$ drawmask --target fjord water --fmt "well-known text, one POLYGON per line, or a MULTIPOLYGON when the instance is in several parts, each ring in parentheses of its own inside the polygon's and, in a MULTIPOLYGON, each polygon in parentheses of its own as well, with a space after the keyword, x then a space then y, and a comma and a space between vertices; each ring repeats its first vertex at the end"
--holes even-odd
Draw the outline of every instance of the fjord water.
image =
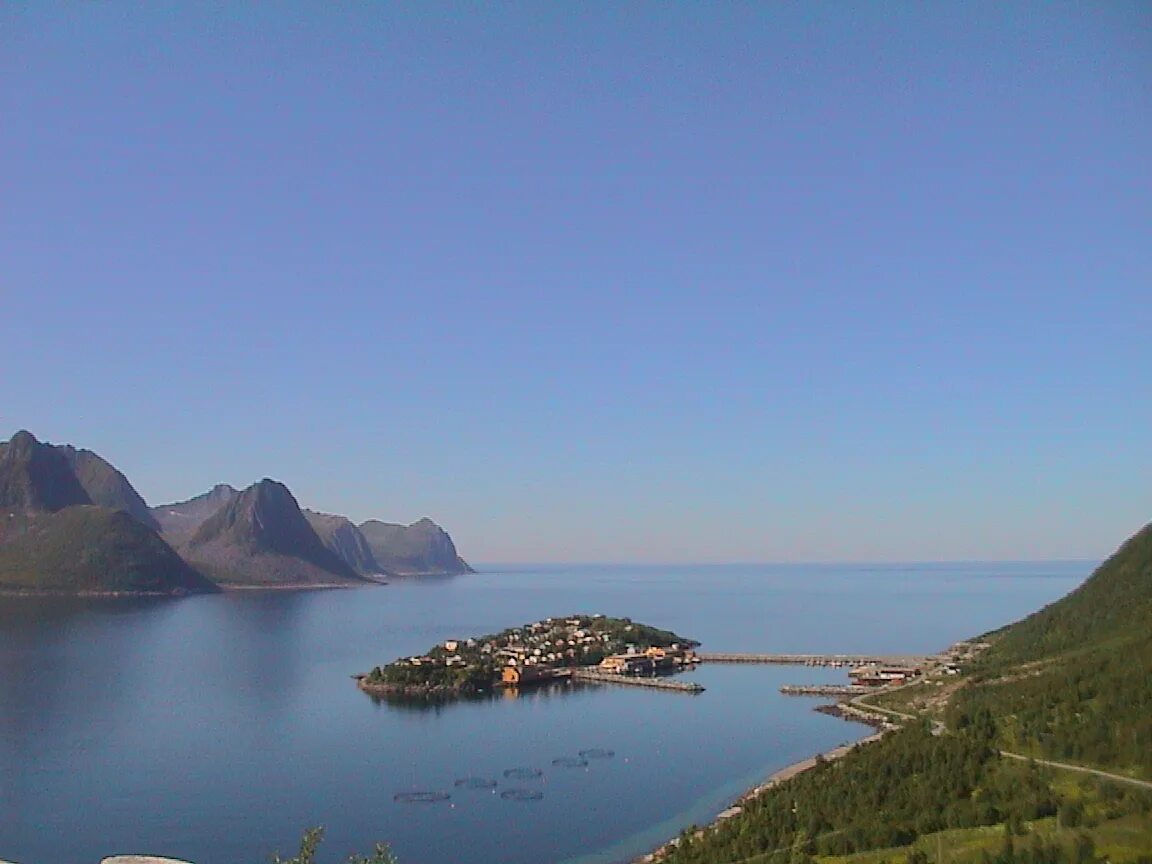
POLYGON ((843 671, 789 667, 704 665, 689 675, 708 689, 698 696, 626 687, 583 687, 432 707, 378 703, 356 689, 350 675, 449 638, 484 634, 552 615, 581 612, 628 616, 699 639, 712 651, 917 653, 933 651, 1021 616, 1069 591, 1092 570, 1087 562, 1056 563, 864 565, 488 567, 476 575, 406 581, 360 590, 228 594, 172 600, 0 598, 0 858, 31 864, 94 864, 104 855, 131 852, 171 855, 203 864, 259 864, 276 852, 291 853, 306 825, 327 826, 322 862, 338 861, 380 839, 390 842, 404 864, 532 864, 621 861, 644 852, 689 824, 706 822, 744 789, 787 764, 867 733, 867 729, 813 712, 814 701, 779 696, 781 684, 844 680, 843 671), (573 769, 551 763, 586 748, 610 748, 616 756, 573 769), (452 798, 437 804, 398 803, 393 795, 406 790, 445 790, 452 798), (472 775, 499 780, 497 791, 456 789, 453 781, 472 775), (513 786, 541 791, 540 800, 507 801, 497 793, 513 786), (541 768, 537 780, 505 780, 504 769, 541 768))

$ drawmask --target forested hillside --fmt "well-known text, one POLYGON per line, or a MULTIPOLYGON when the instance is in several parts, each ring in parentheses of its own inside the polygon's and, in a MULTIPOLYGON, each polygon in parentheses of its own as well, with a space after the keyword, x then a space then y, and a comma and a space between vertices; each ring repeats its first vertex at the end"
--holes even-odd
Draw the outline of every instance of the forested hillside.
POLYGON ((1097 650, 1113 651, 1130 641, 1144 641, 1152 631, 1152 523, 1131 537, 1078 588, 1063 598, 1028 617, 993 634, 993 646, 981 659, 981 665, 987 669, 1097 650))
POLYGON ((745 803, 743 813, 703 832, 688 831, 663 860, 672 864, 783 864, 818 861, 828 864, 928 864, 1063 864, 1067 862, 1126 862, 1152 864, 1152 791, 1110 780, 1000 757, 999 750, 1152 778, 1152 525, 1133 536, 1076 591, 1018 623, 981 638, 989 644, 959 680, 945 676, 918 688, 953 693, 944 710, 948 729, 919 720, 836 761, 819 765, 745 803))
POLYGON ((992 713, 997 719, 1001 746, 1038 756, 1105 767, 1139 776, 1152 777, 1152 526, 1147 526, 1125 543, 1083 585, 1059 601, 989 637, 992 644, 973 668, 973 682, 955 697, 950 714, 952 724, 963 724, 978 712, 992 713))

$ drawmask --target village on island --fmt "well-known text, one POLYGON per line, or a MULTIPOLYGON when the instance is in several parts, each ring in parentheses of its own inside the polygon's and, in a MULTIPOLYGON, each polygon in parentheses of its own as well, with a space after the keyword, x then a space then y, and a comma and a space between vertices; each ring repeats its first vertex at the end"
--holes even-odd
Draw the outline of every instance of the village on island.
POLYGON ((446 640, 422 655, 405 657, 358 677, 359 686, 369 693, 423 695, 467 695, 499 687, 516 688, 572 679, 644 682, 651 686, 700 692, 703 688, 696 684, 659 677, 697 664, 695 650, 699 642, 625 618, 615 618, 602 615, 575 615, 561 618, 550 618, 479 638, 446 640))
POLYGON ((566 617, 549 618, 479 638, 448 639, 420 655, 404 657, 354 678, 365 692, 378 695, 451 697, 483 693, 499 688, 515 693, 519 688, 571 681, 627 684, 696 693, 704 691, 700 684, 670 677, 701 662, 790 664, 849 668, 850 684, 790 685, 781 688, 785 694, 849 697, 917 679, 928 666, 951 672, 943 657, 929 658, 784 654, 698 654, 699 641, 625 618, 579 614, 566 617))

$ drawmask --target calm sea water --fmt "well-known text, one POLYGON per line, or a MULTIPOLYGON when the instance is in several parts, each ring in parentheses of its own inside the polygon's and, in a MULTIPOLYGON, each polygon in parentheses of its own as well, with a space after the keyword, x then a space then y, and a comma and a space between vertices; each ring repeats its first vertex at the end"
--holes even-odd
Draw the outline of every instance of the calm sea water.
POLYGON ((744 789, 791 762, 867 733, 866 729, 812 712, 813 701, 779 696, 781 684, 843 680, 843 672, 792 667, 703 666, 689 676, 708 688, 699 696, 622 687, 587 687, 429 708, 376 702, 356 689, 350 675, 448 638, 488 633, 548 616, 581 611, 634 617, 700 639, 705 650, 910 653, 933 651, 1012 620, 1068 592, 1091 571, 1091 563, 624 567, 491 567, 473 576, 401 582, 364 590, 233 594, 168 601, 0 599, 0 857, 29 864, 96 864, 104 854, 135 852, 170 855, 203 864, 255 864, 292 851, 306 825, 327 826, 322 862, 339 861, 383 838, 406 864, 527 864, 617 862, 646 851, 689 824, 706 822, 744 789), (488 790, 456 789, 455 779, 475 775, 544 793, 538 800, 512 802, 488 790), (588 748, 610 748, 616 755, 576 769, 551 763, 588 748), (450 800, 434 804, 398 803, 393 795, 405 790, 449 791, 450 800), (537 780, 506 781, 502 772, 519 766, 542 769, 537 780))

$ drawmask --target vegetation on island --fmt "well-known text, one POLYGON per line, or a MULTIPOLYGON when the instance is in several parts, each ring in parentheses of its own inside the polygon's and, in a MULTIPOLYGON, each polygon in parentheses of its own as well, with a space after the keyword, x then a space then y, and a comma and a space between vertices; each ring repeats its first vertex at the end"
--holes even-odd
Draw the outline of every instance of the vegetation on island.
POLYGON ((1152 777, 1152 529, 1150 525, 1132 538, 1076 591, 1020 622, 984 636, 958 676, 941 675, 855 701, 907 721, 904 727, 835 761, 824 762, 744 802, 742 813, 705 830, 689 829, 661 857, 666 864, 905 864, 1055 864, 1097 862, 1152 864, 1152 789, 1036 762, 1045 759, 1107 770, 1124 777, 1152 777), (1023 755, 1021 760, 1004 757, 1001 752, 1023 755))
POLYGON ((700 644, 675 633, 623 618, 594 615, 571 615, 510 628, 499 633, 465 640, 447 640, 419 656, 401 658, 385 666, 377 666, 359 680, 364 690, 397 693, 466 695, 491 689, 499 680, 504 668, 510 666, 538 671, 594 666, 610 656, 656 648, 669 649, 675 646, 687 650, 700 644))

